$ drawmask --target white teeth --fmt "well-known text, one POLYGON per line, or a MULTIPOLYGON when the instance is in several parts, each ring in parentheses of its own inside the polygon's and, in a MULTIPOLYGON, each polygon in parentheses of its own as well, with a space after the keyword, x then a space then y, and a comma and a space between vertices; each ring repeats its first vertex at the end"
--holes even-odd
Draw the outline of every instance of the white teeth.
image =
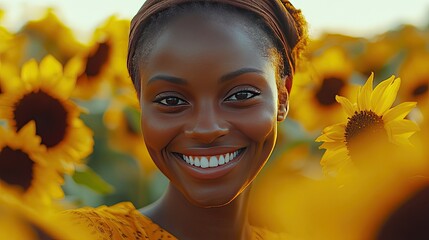
POLYGON ((239 150, 238 150, 231 153, 229 153, 213 156, 202 156, 198 157, 194 156, 190 156, 182 155, 182 159, 187 163, 190 165, 203 168, 214 167, 215 167, 228 163, 228 162, 233 160, 239 154, 239 150))
POLYGON ((220 155, 218 163, 219 165, 223 165, 225 163, 225 159, 223 155, 220 155))
POLYGON ((194 165, 198 167, 200 166, 200 161, 198 157, 195 157, 194 160, 194 165))
POLYGON ((201 157, 201 158, 200 162, 201 168, 205 168, 209 167, 209 163, 207 158, 205 157, 201 157))
POLYGON ((211 156, 210 159, 209 166, 211 167, 215 167, 219 165, 219 161, 218 160, 215 156, 211 156))

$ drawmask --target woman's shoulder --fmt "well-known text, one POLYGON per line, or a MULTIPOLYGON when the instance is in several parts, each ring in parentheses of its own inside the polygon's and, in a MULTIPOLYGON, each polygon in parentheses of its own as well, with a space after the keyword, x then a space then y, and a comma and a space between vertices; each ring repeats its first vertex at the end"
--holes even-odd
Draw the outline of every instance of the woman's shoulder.
POLYGON ((64 214, 70 218, 76 224, 89 229, 95 240, 96 239, 166 239, 176 239, 175 237, 154 223, 147 217, 143 215, 136 209, 132 203, 128 202, 123 202, 112 206, 102 206, 94 208, 92 207, 86 207, 64 211, 64 214))
MULTIPOLYGON (((91 233, 92 237, 91 239, 102 240, 115 239, 143 239, 156 240, 160 239, 167 240, 177 240, 177 238, 156 224, 149 218, 136 209, 132 203, 128 202, 124 202, 109 206, 104 205, 95 208, 91 207, 86 207, 64 211, 63 214, 70 218, 74 223, 80 227, 88 229, 91 233)), ((290 237, 282 234, 275 233, 265 228, 253 226, 251 240, 269 240, 294 239, 290 237)))

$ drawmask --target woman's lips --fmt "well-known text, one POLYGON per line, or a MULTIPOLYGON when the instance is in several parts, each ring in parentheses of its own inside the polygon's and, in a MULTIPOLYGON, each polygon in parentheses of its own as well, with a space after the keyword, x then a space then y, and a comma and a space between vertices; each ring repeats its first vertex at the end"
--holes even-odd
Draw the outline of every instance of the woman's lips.
POLYGON ((210 155, 211 154, 197 155, 188 155, 177 153, 173 153, 179 160, 180 158, 179 164, 188 174, 196 178, 201 179, 211 179, 220 177, 226 174, 234 168, 238 163, 246 148, 241 148, 236 150, 220 154, 216 154, 210 155))

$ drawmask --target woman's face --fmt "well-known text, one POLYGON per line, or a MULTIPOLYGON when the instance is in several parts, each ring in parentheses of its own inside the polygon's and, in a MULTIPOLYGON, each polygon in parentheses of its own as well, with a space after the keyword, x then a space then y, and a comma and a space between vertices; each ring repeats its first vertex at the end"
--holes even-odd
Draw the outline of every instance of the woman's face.
POLYGON ((148 150, 155 163, 175 187, 179 189, 191 203, 204 207, 221 206, 230 202, 249 185, 264 165, 272 152, 276 140, 278 103, 275 73, 276 69, 272 61, 259 50, 256 43, 240 25, 240 18, 228 24, 217 22, 198 14, 189 14, 169 23, 157 39, 140 71, 142 89, 140 102, 142 111, 141 126, 148 150))

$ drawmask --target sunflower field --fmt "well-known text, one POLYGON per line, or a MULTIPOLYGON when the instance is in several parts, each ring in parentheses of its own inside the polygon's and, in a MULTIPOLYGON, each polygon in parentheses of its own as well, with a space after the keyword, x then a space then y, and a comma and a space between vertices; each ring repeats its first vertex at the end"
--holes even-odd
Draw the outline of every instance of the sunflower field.
MULTIPOLYGON (((290 99, 290 109, 287 120, 280 124, 277 146, 268 164, 254 183, 250 205, 250 220, 252 224, 287 233, 289 239, 429 239, 429 151, 426 145, 429 141, 429 28, 419 28, 412 25, 401 25, 372 37, 354 37, 336 33, 326 33, 310 41, 304 56, 298 64, 290 99)), ((6 13, 0 13, 0 239, 91 239, 87 231, 61 212, 65 210, 88 206, 112 205, 121 202, 131 202, 137 209, 155 201, 163 192, 168 182, 151 161, 140 131, 139 103, 126 67, 126 58, 130 20, 111 16, 94 31, 89 42, 78 41, 73 30, 62 22, 53 10, 47 10, 43 18, 26 22, 22 28, 14 33, 1 25, 1 16, 6 13)))

